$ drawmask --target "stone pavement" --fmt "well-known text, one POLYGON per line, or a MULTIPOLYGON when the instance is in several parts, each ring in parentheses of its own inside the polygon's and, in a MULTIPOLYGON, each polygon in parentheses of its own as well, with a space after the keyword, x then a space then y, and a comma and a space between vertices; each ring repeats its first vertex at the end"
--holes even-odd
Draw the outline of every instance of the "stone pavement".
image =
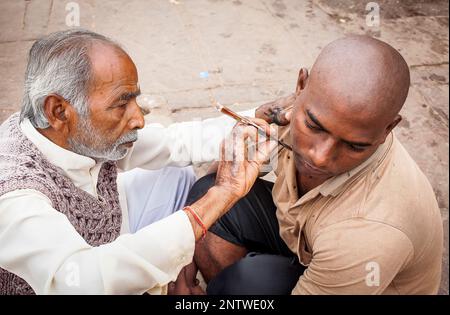
POLYGON ((53 0, 0 0, 0 68, 3 79, 0 84, 0 122, 20 108, 23 81, 27 52, 35 39, 51 32, 67 29, 66 17, 73 12, 66 5, 70 2, 80 5, 80 26, 112 37, 126 48, 137 65, 144 99, 155 107, 148 119, 166 123, 216 115, 211 106, 212 98, 239 110, 249 108, 293 91, 296 81, 298 69, 303 66, 310 68, 322 47, 333 40, 350 33, 369 34, 388 42, 401 52, 410 66, 412 77, 410 93, 402 114, 404 118, 396 133, 432 183, 440 205, 445 232, 445 252, 441 294, 448 294, 448 215, 449 193, 448 155, 449 79, 448 56, 448 1, 394 0, 376 1, 381 10, 380 26, 368 26, 366 20, 366 1, 348 0, 220 0, 83 0, 75 1, 53 0))

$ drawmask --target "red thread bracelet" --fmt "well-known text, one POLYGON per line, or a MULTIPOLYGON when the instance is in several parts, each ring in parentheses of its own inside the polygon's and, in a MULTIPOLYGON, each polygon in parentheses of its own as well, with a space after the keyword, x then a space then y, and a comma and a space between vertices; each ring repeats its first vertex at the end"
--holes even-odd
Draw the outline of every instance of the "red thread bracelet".
POLYGON ((207 230, 203 222, 198 214, 193 208, 189 206, 185 206, 183 209, 183 210, 187 210, 194 218, 197 223, 201 226, 202 230, 202 235, 201 239, 203 240, 205 238, 207 231, 207 230))

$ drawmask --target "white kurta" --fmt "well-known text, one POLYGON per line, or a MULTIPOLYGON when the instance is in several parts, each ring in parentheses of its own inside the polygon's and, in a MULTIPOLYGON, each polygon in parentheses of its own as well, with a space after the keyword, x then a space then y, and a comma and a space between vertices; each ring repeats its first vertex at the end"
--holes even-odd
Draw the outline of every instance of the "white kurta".
MULTIPOLYGON (((147 291, 165 294, 167 282, 175 280, 181 268, 192 261, 195 245, 195 240, 190 222, 184 211, 179 211, 132 234, 128 233, 128 212, 125 191, 119 181, 119 193, 124 218, 122 228, 122 234, 113 242, 97 247, 92 247, 79 235, 66 217, 52 207, 50 199, 39 192, 31 189, 17 190, 0 196, 0 267, 12 272, 27 281, 37 294, 141 294, 147 291)), ((160 169, 167 166, 183 167, 193 163, 211 161, 218 157, 220 142, 232 128, 234 121, 226 117, 221 117, 200 121, 176 123, 166 127, 156 124, 150 124, 139 131, 139 138, 125 158, 118 163, 120 170, 125 171, 138 167, 145 169, 160 169)), ((64 173, 79 188, 95 196, 98 176, 101 166, 92 159, 61 148, 43 136, 27 120, 21 123, 21 130, 37 147, 51 163, 61 168, 64 173)), ((254 109, 240 114, 254 117, 254 109)))

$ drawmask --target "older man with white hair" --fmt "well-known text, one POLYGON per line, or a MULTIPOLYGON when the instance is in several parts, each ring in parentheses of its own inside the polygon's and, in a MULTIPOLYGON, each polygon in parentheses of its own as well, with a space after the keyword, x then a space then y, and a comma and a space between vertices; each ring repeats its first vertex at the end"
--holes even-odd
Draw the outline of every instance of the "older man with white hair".
MULTIPOLYGON (((88 293, 125 294, 164 293, 169 282, 175 280, 181 268, 192 261, 195 243, 217 219, 250 189, 272 142, 265 142, 254 161, 240 159, 220 162, 216 185, 194 204, 184 208, 187 194, 195 178, 191 168, 185 168, 193 162, 209 161, 215 158, 224 134, 231 131, 234 123, 231 119, 224 118, 174 124, 167 127, 151 124, 145 126, 142 111, 135 98, 140 94, 136 67, 125 51, 117 44, 104 36, 85 30, 70 30, 52 34, 35 42, 30 51, 26 75, 24 98, 21 112, 12 115, 0 127, 0 294, 49 294, 88 293)), ((252 137, 256 129, 239 125, 233 129, 234 140, 230 142, 235 153, 243 150, 246 142, 236 134, 252 137)))

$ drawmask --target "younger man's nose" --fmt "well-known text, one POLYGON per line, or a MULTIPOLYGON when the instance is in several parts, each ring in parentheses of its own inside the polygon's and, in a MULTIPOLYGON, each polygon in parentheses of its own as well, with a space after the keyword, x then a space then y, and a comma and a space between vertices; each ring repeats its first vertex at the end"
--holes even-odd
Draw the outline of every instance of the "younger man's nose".
POLYGON ((315 167, 322 169, 326 169, 329 163, 332 159, 332 157, 334 149, 334 141, 331 139, 327 139, 327 140, 317 143, 311 155, 311 161, 315 167))

